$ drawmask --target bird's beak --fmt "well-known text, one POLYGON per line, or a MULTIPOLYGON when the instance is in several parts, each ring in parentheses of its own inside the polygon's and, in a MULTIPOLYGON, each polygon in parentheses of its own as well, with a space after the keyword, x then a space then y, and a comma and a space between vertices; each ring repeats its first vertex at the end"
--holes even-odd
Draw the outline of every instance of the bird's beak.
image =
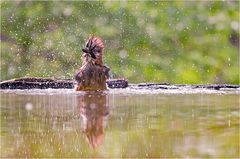
POLYGON ((87 49, 83 49, 81 50, 85 53, 89 53, 91 52, 87 49))
POLYGON ((96 57, 94 53, 93 53, 88 49, 85 48, 81 50, 85 53, 86 53, 90 54, 93 59, 96 59, 96 57))

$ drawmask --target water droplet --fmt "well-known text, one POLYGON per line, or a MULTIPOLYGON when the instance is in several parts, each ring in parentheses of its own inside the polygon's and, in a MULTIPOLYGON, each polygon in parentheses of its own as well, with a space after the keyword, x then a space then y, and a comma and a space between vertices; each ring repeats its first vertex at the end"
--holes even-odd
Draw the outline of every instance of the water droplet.
POLYGON ((120 58, 126 58, 128 55, 126 50, 120 50, 119 53, 120 58))
POLYGON ((32 103, 26 103, 25 108, 28 112, 29 111, 33 109, 33 107, 32 103))
POLYGON ((68 7, 69 8, 65 8, 63 12, 64 16, 70 16, 72 13, 72 8, 68 7))

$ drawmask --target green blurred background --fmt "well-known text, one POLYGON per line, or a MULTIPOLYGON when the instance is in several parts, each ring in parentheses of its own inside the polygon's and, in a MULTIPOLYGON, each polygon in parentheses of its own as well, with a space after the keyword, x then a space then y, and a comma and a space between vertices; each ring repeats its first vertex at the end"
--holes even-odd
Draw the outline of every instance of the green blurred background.
POLYGON ((104 60, 111 69, 114 78, 123 77, 127 78, 131 83, 148 82, 189 83, 226 83, 239 84, 239 1, 227 1, 223 2, 203 1, 192 2, 188 1, 175 1, 171 2, 149 1, 140 2, 114 1, 89 2, 83 1, 45 1, 40 2, 22 1, 1 1, 1 80, 26 76, 61 78, 73 78, 74 73, 81 67, 81 49, 89 35, 93 34, 102 37, 105 41, 105 55, 104 60))

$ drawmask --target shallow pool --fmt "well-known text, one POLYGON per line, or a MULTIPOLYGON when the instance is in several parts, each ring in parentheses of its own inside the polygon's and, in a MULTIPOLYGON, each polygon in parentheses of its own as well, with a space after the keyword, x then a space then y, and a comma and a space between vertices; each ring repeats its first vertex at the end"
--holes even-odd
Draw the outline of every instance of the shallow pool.
POLYGON ((160 90, 162 91, 120 89, 101 92, 76 93, 71 90, 60 90, 49 89, 45 90, 0 90, 1 96, 1 145, 0 147, 1 157, 76 157, 80 158, 87 157, 100 157, 113 158, 126 157, 130 158, 137 157, 147 157, 152 158, 169 157, 193 157, 204 158, 208 157, 217 158, 235 158, 239 157, 239 91, 189 90, 160 90))

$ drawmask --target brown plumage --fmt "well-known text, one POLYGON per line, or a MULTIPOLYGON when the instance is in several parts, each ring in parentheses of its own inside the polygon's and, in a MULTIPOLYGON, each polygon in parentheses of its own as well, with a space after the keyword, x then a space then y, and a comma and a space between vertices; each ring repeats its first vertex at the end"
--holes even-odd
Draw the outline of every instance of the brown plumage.
POLYGON ((104 130, 106 122, 107 117, 109 114, 109 109, 107 101, 107 95, 104 93, 98 93, 93 92, 95 93, 89 93, 79 96, 76 97, 77 101, 77 105, 80 111, 79 111, 82 118, 82 131, 89 144, 92 148, 95 148, 99 146, 103 143, 104 137, 104 130))
POLYGON ((77 84, 75 88, 76 91, 93 90, 105 90, 106 88, 106 79, 109 78, 109 71, 110 69, 103 64, 102 56, 103 54, 104 44, 101 38, 95 36, 91 36, 87 41, 85 47, 82 49, 83 53, 83 62, 82 66, 77 74, 76 73, 75 79, 77 82, 77 84))

